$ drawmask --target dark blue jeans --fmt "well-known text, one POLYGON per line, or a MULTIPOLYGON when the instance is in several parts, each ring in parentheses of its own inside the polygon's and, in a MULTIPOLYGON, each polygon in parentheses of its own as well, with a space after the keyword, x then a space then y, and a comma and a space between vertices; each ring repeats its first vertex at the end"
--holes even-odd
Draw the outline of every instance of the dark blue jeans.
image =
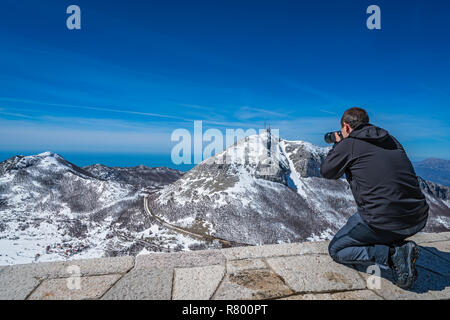
POLYGON ((343 264, 370 265, 376 264, 383 268, 389 268, 388 262, 389 256, 389 247, 413 235, 421 230, 425 225, 421 225, 407 230, 399 231, 391 231, 376 229, 368 225, 361 217, 358 212, 348 219, 347 223, 338 231, 330 243, 328 249, 330 255, 334 261, 343 264))

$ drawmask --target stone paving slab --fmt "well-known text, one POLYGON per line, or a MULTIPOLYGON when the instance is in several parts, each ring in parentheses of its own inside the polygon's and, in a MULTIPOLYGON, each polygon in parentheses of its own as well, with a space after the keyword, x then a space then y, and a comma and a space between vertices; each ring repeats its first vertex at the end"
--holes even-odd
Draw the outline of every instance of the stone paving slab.
POLYGON ((177 300, 207 300, 211 298, 223 277, 225 273, 225 267, 221 265, 175 269, 173 292, 172 299, 177 300))
POLYGON ((297 256, 273 258, 266 259, 268 263, 275 272, 280 275, 295 292, 320 292, 346 290, 365 289, 367 284, 359 277, 357 272, 345 266, 335 263, 329 256, 321 255, 305 255, 303 256, 297 256))
POLYGON ((0 300, 22 300, 26 299, 29 294, 40 284, 40 280, 33 277, 26 273, 16 272, 12 269, 6 268, 0 273, 0 300))
POLYGON ((225 258, 221 251, 222 250, 206 250, 202 251, 191 251, 187 252, 165 253, 155 253, 137 256, 135 269, 158 268, 192 267, 212 265, 225 265, 225 258))
POLYGON ((227 273, 236 273, 240 271, 256 269, 263 269, 267 268, 267 266, 262 259, 242 259, 240 260, 233 260, 227 261, 226 265, 226 269, 227 273))
MULTIPOLYGON (((373 291, 385 299, 392 300, 407 300, 450 299, 450 278, 429 271, 417 266, 418 278, 411 289, 405 290, 400 288, 393 283, 392 274, 390 270, 381 270, 381 277, 372 276, 380 280, 380 285, 379 289, 373 289, 373 291)), ((360 273, 365 280, 370 276, 366 273, 360 273)))
POLYGON ((173 269, 161 269, 154 268, 146 270, 138 269, 134 269, 122 277, 102 298, 104 300, 167 300, 171 299, 172 282, 173 274, 173 269))
POLYGON ((49 279, 43 281, 29 297, 30 300, 74 300, 97 299, 101 297, 121 276, 120 274, 113 274, 109 275, 81 277, 79 281, 79 289, 77 289, 77 284, 69 278, 49 279))
POLYGON ((322 254, 328 254, 328 241, 322 241, 318 242, 291 243, 287 244, 278 244, 259 246, 237 247, 229 248, 221 250, 228 260, 256 258, 262 258, 278 256, 285 256, 300 255, 309 253, 322 254))
POLYGON ((280 299, 281 300, 384 300, 380 296, 369 290, 354 290, 356 291, 351 291, 332 293, 313 294, 309 294, 295 295, 280 299))
POLYGON ((228 274, 221 284, 213 298, 216 300, 231 300, 254 299, 271 299, 293 294, 293 292, 283 281, 279 276, 268 269, 257 269, 255 270, 243 270, 232 274, 228 274))
POLYGON ((124 273, 131 269, 134 264, 134 257, 126 256, 121 257, 88 259, 53 262, 47 262, 27 264, 15 265, 9 266, 6 271, 11 274, 24 275, 40 279, 57 278, 63 278, 72 276, 75 271, 74 267, 79 269, 80 275, 85 276, 124 273))

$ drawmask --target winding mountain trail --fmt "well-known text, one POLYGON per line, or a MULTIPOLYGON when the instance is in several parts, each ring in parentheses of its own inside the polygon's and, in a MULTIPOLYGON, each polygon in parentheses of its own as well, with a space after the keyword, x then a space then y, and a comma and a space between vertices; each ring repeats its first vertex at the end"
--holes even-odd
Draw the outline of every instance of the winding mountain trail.
POLYGON ((251 244, 235 242, 205 234, 201 234, 195 233, 186 229, 169 223, 164 220, 150 211, 148 204, 148 200, 149 194, 144 196, 144 207, 145 211, 148 215, 156 220, 169 229, 182 234, 188 236, 192 237, 196 239, 208 241, 213 241, 215 240, 221 243, 224 248, 230 247, 243 246, 251 246, 251 244))

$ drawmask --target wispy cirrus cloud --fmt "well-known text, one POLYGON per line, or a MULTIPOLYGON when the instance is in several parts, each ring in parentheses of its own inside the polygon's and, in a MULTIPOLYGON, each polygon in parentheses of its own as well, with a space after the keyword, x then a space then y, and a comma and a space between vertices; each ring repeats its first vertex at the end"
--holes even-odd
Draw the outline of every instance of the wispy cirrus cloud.
POLYGON ((91 106, 81 105, 76 105, 56 103, 45 102, 33 100, 29 100, 9 98, 0 97, 0 101, 11 102, 16 102, 37 105, 52 107, 67 108, 85 110, 90 110, 110 112, 127 114, 134 115, 147 116, 149 117, 164 118, 185 121, 193 121, 192 119, 188 119, 181 117, 170 115, 165 114, 135 111, 125 109, 104 107, 91 106))
MULTIPOLYGON (((0 101, 33 105, 37 105, 56 108, 73 109, 75 110, 98 111, 132 115, 136 116, 149 117, 170 120, 177 122, 193 122, 197 120, 202 120, 205 124, 228 127, 248 127, 251 123, 239 121, 213 120, 218 117, 211 117, 211 114, 198 114, 198 117, 188 118, 166 114, 138 111, 117 107, 114 108, 101 106, 81 105, 66 104, 24 99, 20 99, 5 97, 0 97, 0 101)), ((7 108, 11 110, 12 108, 7 108)))
POLYGON ((334 115, 338 116, 336 115, 339 115, 335 112, 334 112, 327 110, 323 109, 319 109, 320 112, 334 115))
POLYGON ((248 106, 243 106, 240 108, 234 113, 237 118, 243 120, 253 119, 270 118, 272 119, 277 118, 283 118, 289 115, 289 113, 287 112, 281 112, 259 108, 252 107, 248 106))
POLYGON ((23 113, 10 112, 9 113, 7 109, 1 108, 0 109, 0 115, 4 115, 13 117, 28 118, 32 118, 31 116, 23 114, 23 113))

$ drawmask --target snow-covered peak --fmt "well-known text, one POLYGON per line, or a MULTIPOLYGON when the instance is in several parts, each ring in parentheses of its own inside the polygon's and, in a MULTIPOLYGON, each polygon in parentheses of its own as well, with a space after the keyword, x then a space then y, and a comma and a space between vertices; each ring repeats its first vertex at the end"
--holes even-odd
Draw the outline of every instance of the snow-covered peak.
POLYGON ((82 169, 64 159, 63 157, 55 153, 47 151, 36 155, 24 156, 16 156, 4 161, 0 163, 0 174, 8 173, 14 176, 18 174, 21 175, 41 176, 45 175, 70 173, 85 178, 92 178, 90 174, 82 169))
POLYGON ((38 167, 45 170, 53 170, 53 171, 57 170, 62 171, 70 169, 74 168, 73 167, 59 155, 54 153, 48 152, 44 152, 34 157, 38 159, 34 159, 32 155, 30 158, 31 161, 35 161, 34 164, 38 167))
POLYGON ((53 157, 57 158, 55 157, 61 158, 61 156, 57 154, 50 151, 45 151, 47 152, 43 152, 37 155, 39 157, 53 157))
POLYGON ((326 154, 327 150, 302 141, 286 141, 273 134, 268 129, 259 134, 251 135, 241 139, 231 146, 202 162, 188 172, 174 184, 166 186, 161 192, 157 202, 163 205, 171 201, 181 204, 201 202, 205 197, 209 199, 216 199, 213 204, 214 207, 221 207, 236 198, 244 204, 250 204, 247 200, 249 192, 255 192, 262 185, 273 188, 291 187, 295 189, 291 176, 305 177, 312 176, 319 176, 320 162, 326 154))
POLYGON ((288 163, 280 148, 280 138, 274 135, 272 135, 270 131, 264 130, 259 134, 251 135, 241 139, 221 152, 205 160, 202 164, 210 165, 213 164, 224 164, 234 166, 246 166, 252 173, 256 173, 255 170, 263 170, 263 168, 270 169, 269 167, 274 167, 276 171, 278 166, 286 167, 288 163))

